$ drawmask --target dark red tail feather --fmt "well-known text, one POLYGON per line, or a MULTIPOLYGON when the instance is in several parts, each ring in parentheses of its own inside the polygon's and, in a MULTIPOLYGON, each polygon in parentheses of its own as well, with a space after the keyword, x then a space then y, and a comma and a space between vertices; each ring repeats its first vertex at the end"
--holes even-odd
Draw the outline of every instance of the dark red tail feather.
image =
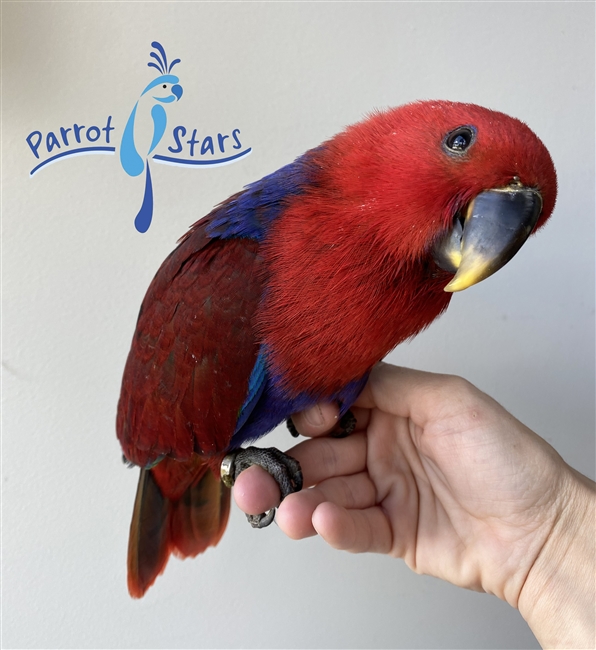
POLYGON ((178 500, 169 498, 162 493, 153 470, 141 470, 130 529, 128 553, 128 588, 131 596, 140 599, 165 568, 171 552, 181 558, 193 557, 218 543, 226 527, 230 504, 230 491, 207 466, 202 466, 197 477, 178 500))

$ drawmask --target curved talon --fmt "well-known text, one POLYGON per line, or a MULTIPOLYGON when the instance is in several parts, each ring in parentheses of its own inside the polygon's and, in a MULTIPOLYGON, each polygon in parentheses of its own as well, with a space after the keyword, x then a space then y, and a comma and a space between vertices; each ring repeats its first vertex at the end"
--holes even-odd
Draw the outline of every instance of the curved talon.
POLYGON ((286 420, 286 425, 292 437, 296 438, 300 435, 291 417, 286 420))
POLYGON ((259 529, 264 528, 268 526, 274 521, 276 509, 273 508, 266 512, 256 515, 246 515, 248 521, 253 528, 259 529))

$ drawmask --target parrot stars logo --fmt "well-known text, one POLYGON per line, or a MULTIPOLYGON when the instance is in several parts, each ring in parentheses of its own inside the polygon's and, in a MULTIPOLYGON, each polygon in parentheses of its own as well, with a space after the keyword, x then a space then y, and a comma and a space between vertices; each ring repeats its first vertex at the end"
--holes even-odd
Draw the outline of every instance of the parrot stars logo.
MULTIPOLYGON (((165 49, 158 41, 153 41, 148 66, 158 71, 159 75, 146 85, 132 109, 120 138, 119 156, 121 168, 131 177, 139 176, 145 172, 145 188, 141 206, 134 220, 136 231, 146 233, 152 223, 154 207, 150 160, 157 163, 196 169, 208 166, 223 166, 244 158, 252 152, 252 148, 244 146, 240 139, 240 128, 227 129, 214 135, 198 136, 199 130, 178 124, 168 133, 168 114, 170 105, 178 102, 183 96, 183 87, 178 76, 172 74, 172 69, 182 61, 178 57, 169 63, 165 49), (168 139, 168 134, 171 138, 167 151, 172 155, 158 154, 158 146, 168 139), (186 134, 191 134, 189 139, 185 140, 186 134)), ((118 132, 117 126, 113 126, 113 116, 109 115, 106 120, 94 123, 106 126, 87 126, 78 123, 50 131, 34 130, 24 139, 38 162, 29 172, 30 178, 49 165, 72 157, 93 154, 115 155, 116 147, 112 142, 112 132, 118 132)))
POLYGON ((140 209, 134 221, 136 229, 142 233, 146 232, 151 224, 153 212, 153 194, 148 156, 152 153, 161 140, 166 130, 167 122, 166 105, 179 100, 184 92, 177 76, 170 74, 173 67, 179 63, 181 59, 175 59, 168 65, 165 51, 161 44, 154 40, 152 47, 157 50, 158 54, 152 51, 149 55, 157 61, 157 65, 152 61, 148 63, 149 67, 156 68, 161 74, 144 88, 139 100, 135 104, 129 117, 122 137, 120 149, 120 161, 125 172, 131 176, 138 176, 146 169, 144 198, 140 209), (142 147, 142 137, 135 128, 135 124, 147 118, 149 113, 152 121, 151 140, 148 147, 142 147), (143 158, 138 152, 139 148, 148 150, 143 158), (145 97, 150 101, 144 102, 145 97))

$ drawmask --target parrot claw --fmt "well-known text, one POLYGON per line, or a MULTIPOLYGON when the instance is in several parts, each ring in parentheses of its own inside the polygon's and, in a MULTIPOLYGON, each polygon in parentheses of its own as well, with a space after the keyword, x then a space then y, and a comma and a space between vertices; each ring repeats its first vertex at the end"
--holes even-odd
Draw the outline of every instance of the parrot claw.
MULTIPOLYGON (((249 447, 244 449, 240 449, 230 453, 223 459, 220 472, 222 480, 226 486, 232 487, 239 474, 250 466, 257 465, 266 470, 276 481, 280 490, 280 501, 290 494, 301 490, 303 483, 302 472, 298 461, 275 448, 263 448, 249 447)), ((255 515, 247 515, 248 520, 253 528, 264 528, 273 522, 275 514, 275 507, 266 513, 255 515)))
POLYGON ((296 428, 295 423, 294 425, 293 421, 291 417, 286 420, 286 425, 292 437, 297 438, 300 434, 296 428))
POLYGON ((356 419, 352 412, 349 409, 340 419, 336 427, 331 431, 329 435, 334 438, 342 438, 346 437, 350 435, 354 432, 356 425, 356 419))
POLYGON ((248 521, 253 528, 264 528, 270 525, 274 521, 276 509, 272 507, 268 512, 255 515, 246 515, 248 521))

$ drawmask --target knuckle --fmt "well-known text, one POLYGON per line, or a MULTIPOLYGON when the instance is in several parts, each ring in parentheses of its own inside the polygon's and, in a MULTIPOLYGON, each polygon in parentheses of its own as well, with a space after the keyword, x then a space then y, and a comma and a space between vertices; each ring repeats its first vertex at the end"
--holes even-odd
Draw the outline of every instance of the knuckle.
POLYGON ((446 386, 451 393, 455 393, 459 395, 467 396, 471 396, 474 392, 476 390, 472 384, 467 380, 462 377, 455 375, 445 375, 446 386))
POLYGON ((342 503, 346 509, 351 509, 356 507, 357 501, 357 497, 352 487, 351 483, 347 479, 342 477, 339 481, 339 486, 341 491, 341 495, 342 503))
POLYGON ((463 411, 479 408, 481 404, 480 391, 472 384, 467 380, 459 376, 453 375, 447 375, 439 386, 436 387, 436 392, 435 396, 437 403, 441 403, 449 407, 450 411, 452 405, 458 405, 459 409, 463 411))

